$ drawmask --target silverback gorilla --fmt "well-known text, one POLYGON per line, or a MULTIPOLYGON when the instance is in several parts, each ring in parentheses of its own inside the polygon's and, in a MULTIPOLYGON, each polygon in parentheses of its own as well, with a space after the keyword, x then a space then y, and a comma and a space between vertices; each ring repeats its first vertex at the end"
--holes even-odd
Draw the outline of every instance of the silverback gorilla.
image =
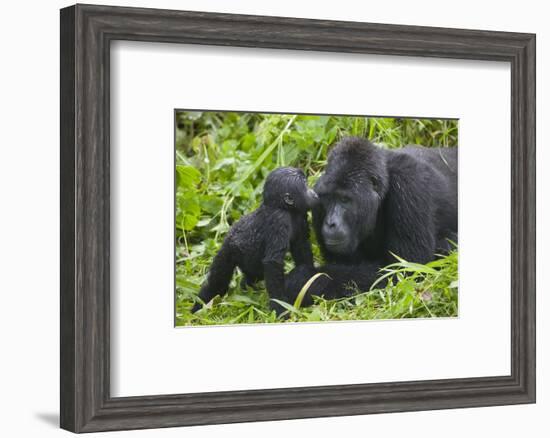
MULTIPOLYGON (((341 140, 329 154, 327 166, 314 188, 320 199, 320 203, 313 211, 313 224, 322 254, 327 264, 317 269, 304 265, 296 267, 286 278, 286 296, 295 296, 309 278, 317 272, 325 272, 329 277, 319 276, 309 290, 309 294, 334 298, 349 295, 352 291, 351 284, 363 291, 368 290, 379 274, 379 269, 395 261, 391 252, 411 262, 425 263, 452 249, 449 240, 457 242, 457 148, 425 148, 418 146, 407 146, 398 150, 381 149, 364 139, 349 137, 341 140)), ((303 304, 311 303, 311 296, 303 304)))
MULTIPOLYGON (((309 229, 307 221, 307 212, 319 201, 316 193, 308 188, 306 178, 302 170, 289 167, 281 167, 271 172, 265 182, 263 192, 263 202, 257 210, 243 217, 232 226, 226 237, 209 270, 208 276, 199 293, 202 302, 207 303, 216 295, 225 295, 236 266, 244 273, 241 287, 252 286, 257 282, 265 278, 266 288, 270 297, 290 301, 285 295, 284 266, 284 257, 289 250, 296 264, 313 268, 313 258, 309 238, 309 229)), ((271 306, 278 314, 285 310, 275 302, 271 301, 271 306)), ((194 312, 202 308, 198 301, 191 310, 194 312)))

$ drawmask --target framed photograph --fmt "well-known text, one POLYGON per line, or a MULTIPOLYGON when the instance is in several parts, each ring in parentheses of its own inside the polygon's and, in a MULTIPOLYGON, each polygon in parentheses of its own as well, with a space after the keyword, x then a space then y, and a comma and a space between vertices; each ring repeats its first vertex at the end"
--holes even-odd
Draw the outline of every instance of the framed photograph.
POLYGON ((516 404, 535 402, 535 35, 531 34, 84 5, 61 9, 61 427, 74 432, 85 432, 516 404))

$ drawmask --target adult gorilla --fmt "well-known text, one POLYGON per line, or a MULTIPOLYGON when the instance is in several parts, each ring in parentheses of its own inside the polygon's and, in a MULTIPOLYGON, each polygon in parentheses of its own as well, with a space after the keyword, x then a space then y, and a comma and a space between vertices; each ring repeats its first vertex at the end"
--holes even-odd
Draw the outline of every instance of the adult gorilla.
POLYGON ((364 139, 349 137, 340 141, 331 151, 325 172, 314 187, 321 201, 319 205, 313 212, 313 223, 321 251, 327 264, 317 269, 300 265, 287 276, 287 293, 296 294, 310 277, 317 272, 326 272, 330 278, 323 276, 317 278, 308 291, 314 295, 323 295, 327 298, 342 297, 353 291, 352 285, 363 291, 368 290, 379 274, 379 268, 395 261, 391 252, 411 262, 425 263, 435 258, 436 254, 448 252, 451 247, 448 240, 457 241, 457 148, 425 148, 418 146, 408 146, 398 150, 381 149, 364 139))

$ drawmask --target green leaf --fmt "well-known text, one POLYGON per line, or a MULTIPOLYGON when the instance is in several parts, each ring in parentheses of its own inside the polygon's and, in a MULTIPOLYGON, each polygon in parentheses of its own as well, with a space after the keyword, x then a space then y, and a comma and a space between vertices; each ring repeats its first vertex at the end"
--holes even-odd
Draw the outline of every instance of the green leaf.
POLYGON ((273 301, 280 305, 288 311, 292 313, 300 313, 298 312, 300 311, 290 304, 280 300, 273 298, 271 298, 271 301, 273 301))
POLYGON ((301 289, 296 298, 294 304, 295 309, 300 309, 303 299, 305 295, 311 286, 315 281, 318 278, 322 276, 326 276, 330 279, 331 278, 328 274, 321 272, 312 276, 304 285, 301 289))
POLYGON ((188 189, 192 188, 199 182, 201 178, 201 174, 198 170, 191 166, 176 165, 176 183, 179 188, 188 189))
POLYGON ((232 297, 233 300, 244 303, 254 305, 258 305, 258 302, 254 300, 249 297, 248 296, 235 294, 232 297))

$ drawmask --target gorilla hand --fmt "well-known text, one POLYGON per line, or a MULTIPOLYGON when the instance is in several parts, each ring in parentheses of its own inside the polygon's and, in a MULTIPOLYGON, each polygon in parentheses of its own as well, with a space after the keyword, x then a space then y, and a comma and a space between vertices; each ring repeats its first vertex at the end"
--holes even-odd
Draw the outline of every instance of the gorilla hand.
MULTIPOLYGON (((299 265, 288 274, 285 278, 285 294, 290 304, 292 304, 304 286, 313 276, 323 271, 308 265, 299 265)), ((313 302, 312 295, 321 296, 326 295, 331 291, 332 281, 327 275, 318 276, 309 287, 302 301, 302 306, 310 306, 313 302)))
MULTIPOLYGON (((380 263, 366 261, 358 265, 333 264, 328 264, 318 268, 313 268, 306 265, 302 265, 297 267, 288 274, 285 279, 285 284, 286 296, 293 301, 307 281, 317 273, 322 272, 327 275, 317 277, 310 286, 302 302, 304 306, 312 304, 311 295, 322 296, 327 299, 331 299, 349 296, 358 291, 367 292, 379 274, 380 263)), ((377 287, 384 287, 386 281, 382 281, 377 287)))

